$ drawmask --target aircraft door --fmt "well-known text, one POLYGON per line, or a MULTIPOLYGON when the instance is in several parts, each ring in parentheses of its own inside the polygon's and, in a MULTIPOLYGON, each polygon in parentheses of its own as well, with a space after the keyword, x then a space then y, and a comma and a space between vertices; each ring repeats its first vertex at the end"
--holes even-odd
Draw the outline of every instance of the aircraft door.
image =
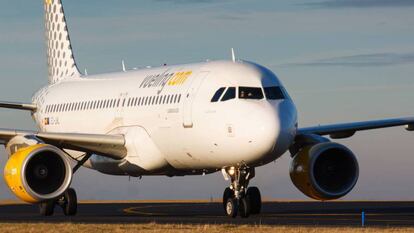
POLYGON ((198 74, 192 82, 187 92, 184 97, 183 104, 183 124, 184 128, 192 128, 193 126, 193 105, 198 91, 201 85, 207 76, 208 76, 209 72, 203 71, 198 74))

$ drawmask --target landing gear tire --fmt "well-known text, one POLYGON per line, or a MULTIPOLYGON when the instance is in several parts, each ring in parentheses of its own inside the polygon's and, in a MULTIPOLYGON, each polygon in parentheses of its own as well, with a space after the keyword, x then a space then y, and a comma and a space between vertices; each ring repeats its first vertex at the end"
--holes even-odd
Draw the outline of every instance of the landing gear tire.
POLYGON ((243 198, 239 200, 240 204, 239 205, 239 215, 243 218, 248 218, 250 214, 251 210, 250 208, 250 204, 248 200, 249 199, 243 198))
POLYGON ((49 201, 43 202, 39 204, 40 215, 43 216, 52 216, 54 213, 55 203, 56 202, 51 200, 49 201))
POLYGON ((64 198, 63 203, 61 206, 65 215, 68 216, 72 216, 76 215, 77 211, 77 197, 76 192, 73 188, 69 188, 64 194, 64 198))
POLYGON ((262 205, 261 196, 259 189, 256 187, 249 187, 246 193, 246 197, 250 205, 250 213, 253 214, 260 214, 262 205))
POLYGON ((230 218, 235 218, 237 216, 239 209, 239 204, 237 199, 235 198, 228 198, 226 204, 226 212, 227 216, 232 217, 230 218))
POLYGON ((229 198, 233 198, 234 196, 234 191, 227 187, 224 192, 223 195, 223 207, 224 211, 226 211, 227 212, 226 208, 227 202, 229 198))

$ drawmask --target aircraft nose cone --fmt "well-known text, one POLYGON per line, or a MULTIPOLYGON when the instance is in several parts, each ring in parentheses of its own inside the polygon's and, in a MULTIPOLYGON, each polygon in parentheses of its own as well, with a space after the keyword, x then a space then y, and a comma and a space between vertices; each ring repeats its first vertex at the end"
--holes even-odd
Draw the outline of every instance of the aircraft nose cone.
POLYGON ((277 112, 277 117, 280 123, 280 128, 273 152, 275 154, 278 156, 282 155, 286 151, 288 150, 292 143, 296 135, 297 127, 297 114, 296 109, 291 100, 286 100, 273 104, 273 105, 277 112))
POLYGON ((241 102, 236 113, 233 112, 234 120, 234 127, 228 135, 228 150, 230 154, 228 158, 228 162, 233 164, 244 163, 255 166, 263 165, 275 160, 283 154, 290 146, 294 138, 296 131, 296 109, 291 101, 246 101, 241 102))
POLYGON ((252 111, 251 115, 255 122, 251 122, 251 132, 250 139, 253 143, 251 148, 254 160, 258 163, 267 163, 282 155, 290 146, 294 138, 296 130, 296 112, 294 107, 287 101, 280 101, 276 103, 267 103, 264 105, 257 108, 256 111, 252 111))

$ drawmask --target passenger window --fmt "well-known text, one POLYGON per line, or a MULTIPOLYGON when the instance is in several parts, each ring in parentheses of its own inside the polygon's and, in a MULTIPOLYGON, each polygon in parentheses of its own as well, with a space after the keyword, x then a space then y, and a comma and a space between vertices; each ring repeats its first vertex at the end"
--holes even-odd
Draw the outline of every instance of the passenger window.
POLYGON ((236 88, 234 87, 229 87, 224 95, 221 100, 222 101, 227 101, 235 98, 236 96, 236 88))
POLYGON ((267 99, 272 100, 277 100, 284 99, 286 98, 281 88, 276 86, 274 87, 266 87, 264 88, 265 94, 267 99))
POLYGON ((239 98, 242 99, 263 99, 264 97, 263 93, 262 88, 256 87, 239 87, 239 98))
POLYGON ((220 98, 225 90, 225 87, 221 87, 223 88, 218 89, 211 100, 211 102, 217 102, 220 98))

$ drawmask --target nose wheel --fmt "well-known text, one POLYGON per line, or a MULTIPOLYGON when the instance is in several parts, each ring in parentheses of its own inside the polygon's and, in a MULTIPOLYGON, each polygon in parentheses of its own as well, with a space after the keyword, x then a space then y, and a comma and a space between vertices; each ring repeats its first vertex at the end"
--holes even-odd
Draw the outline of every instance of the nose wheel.
POLYGON ((230 187, 226 188, 223 194, 223 207, 226 215, 232 218, 239 216, 243 218, 247 218, 252 214, 259 214, 261 210, 261 206, 262 204, 260 191, 257 187, 253 187, 247 188, 249 181, 253 178, 255 174, 253 169, 246 167, 238 167, 240 168, 231 167, 233 168, 223 169, 223 174, 226 180, 231 179, 231 183, 230 187))
POLYGON ((56 205, 60 206, 63 210, 63 213, 67 216, 72 216, 76 215, 77 211, 77 197, 76 192, 73 188, 69 188, 59 199, 55 200, 50 200, 43 202, 39 204, 40 214, 42 216, 51 216, 54 214, 54 210, 56 205))

